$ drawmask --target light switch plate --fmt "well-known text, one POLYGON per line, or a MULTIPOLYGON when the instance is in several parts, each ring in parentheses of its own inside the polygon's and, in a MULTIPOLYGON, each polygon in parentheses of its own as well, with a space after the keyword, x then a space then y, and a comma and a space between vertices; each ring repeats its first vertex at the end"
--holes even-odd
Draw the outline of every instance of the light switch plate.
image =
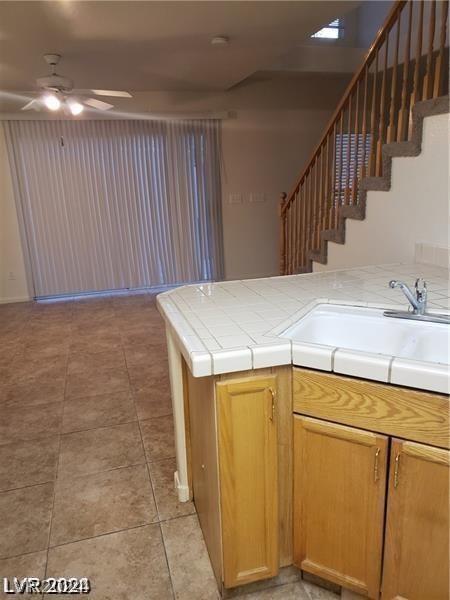
POLYGON ((240 193, 230 193, 228 197, 228 200, 229 204, 242 204, 243 202, 243 195, 240 193))
POLYGON ((253 203, 262 203, 266 201, 266 194, 263 192, 254 192, 250 194, 250 202, 253 203))

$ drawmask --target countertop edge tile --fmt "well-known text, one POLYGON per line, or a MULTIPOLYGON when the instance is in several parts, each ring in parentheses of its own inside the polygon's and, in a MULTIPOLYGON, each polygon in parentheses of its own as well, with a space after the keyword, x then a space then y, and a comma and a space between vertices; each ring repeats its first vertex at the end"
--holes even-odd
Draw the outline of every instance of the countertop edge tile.
POLYGON ((264 368, 275 366, 281 366, 291 364, 292 358, 291 340, 274 340, 273 343, 263 344, 257 344, 249 346, 252 354, 253 369, 264 368))
POLYGON ((200 352, 194 351, 190 353, 190 368, 192 373, 194 377, 201 377, 208 376, 212 375, 213 371, 212 366, 212 358, 210 352, 200 352))
POLYGON ((390 383, 420 389, 425 389, 439 393, 450 394, 450 368, 448 365, 431 363, 426 363, 400 358, 394 357, 391 369, 390 383))
POLYGON ((247 348, 235 348, 218 350, 212 351, 211 355, 212 357, 212 369, 214 375, 240 371, 251 370, 252 368, 252 354, 250 348, 246 347, 247 348))
POLYGON ((336 351, 334 347, 330 346, 297 342, 293 342, 292 347, 292 361, 295 366, 317 369, 327 371, 332 371, 333 352, 336 351))
POLYGON ((387 383, 389 382, 390 365, 392 360, 391 356, 372 353, 361 352, 354 350, 350 350, 338 348, 334 355, 333 372, 348 375, 360 378, 379 381, 387 383))

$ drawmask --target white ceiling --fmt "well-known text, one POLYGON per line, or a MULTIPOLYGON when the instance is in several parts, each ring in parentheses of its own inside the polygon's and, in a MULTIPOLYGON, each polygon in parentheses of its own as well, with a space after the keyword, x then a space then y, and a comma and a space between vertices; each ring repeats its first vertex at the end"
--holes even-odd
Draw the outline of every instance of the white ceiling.
POLYGON ((223 90, 228 89, 257 71, 269 68, 281 56, 302 43, 315 30, 360 4, 356 0, 232 1, 99 1, 53 0, 49 1, 0 1, 0 90, 35 90, 34 79, 47 73, 47 67, 42 58, 43 53, 55 52, 64 55, 57 72, 72 78, 78 88, 125 89, 130 91, 159 90, 175 91, 186 90, 223 90), (215 47, 210 45, 210 37, 221 34, 229 36, 230 44, 226 47, 215 47))

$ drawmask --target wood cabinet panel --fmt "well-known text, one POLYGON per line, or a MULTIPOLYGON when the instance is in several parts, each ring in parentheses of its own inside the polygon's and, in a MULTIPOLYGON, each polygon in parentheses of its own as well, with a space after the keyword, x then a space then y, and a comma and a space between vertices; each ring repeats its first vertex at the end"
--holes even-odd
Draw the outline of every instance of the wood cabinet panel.
POLYGON ((378 597, 381 573, 382 546, 388 439, 383 436, 310 418, 296 416, 294 420, 294 562, 299 568, 373 598, 378 597))
POLYGON ((450 594, 449 583, 449 457, 448 451, 394 439, 392 446, 390 468, 383 582, 383 600, 389 600, 401 598, 407 600, 447 600, 450 594))
POLYGON ((216 408, 214 398, 214 377, 194 378, 188 371, 187 378, 189 401, 190 441, 190 449, 193 495, 197 513, 216 579, 220 587, 222 582, 222 554, 218 456, 217 447, 216 408))
POLYGON ((279 554, 278 541, 278 524, 277 437, 276 408, 274 404, 277 382, 276 376, 250 378, 239 382, 221 382, 216 385, 218 413, 220 480, 221 502, 224 582, 226 588, 274 576, 278 573, 279 554))
POLYGON ((277 374, 277 396, 276 409, 278 444, 278 480, 279 502, 279 539, 280 567, 293 565, 293 522, 292 518, 293 506, 293 439, 292 390, 292 366, 288 365, 275 368, 274 370, 277 374))
POLYGON ((294 412, 334 421, 348 425, 445 448, 450 447, 449 411, 450 407, 449 397, 443 395, 417 391, 403 388, 303 369, 294 368, 293 379, 294 412))

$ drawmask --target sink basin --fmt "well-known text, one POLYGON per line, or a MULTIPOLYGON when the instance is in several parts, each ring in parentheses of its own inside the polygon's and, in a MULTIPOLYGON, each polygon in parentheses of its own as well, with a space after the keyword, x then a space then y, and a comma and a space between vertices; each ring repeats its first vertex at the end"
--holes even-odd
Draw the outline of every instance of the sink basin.
POLYGON ((387 317, 383 316, 383 309, 327 304, 319 304, 296 323, 288 328, 281 336, 290 339, 294 342, 303 342, 387 355, 429 362, 449 364, 449 355, 450 328, 447 324, 430 323, 387 317))

